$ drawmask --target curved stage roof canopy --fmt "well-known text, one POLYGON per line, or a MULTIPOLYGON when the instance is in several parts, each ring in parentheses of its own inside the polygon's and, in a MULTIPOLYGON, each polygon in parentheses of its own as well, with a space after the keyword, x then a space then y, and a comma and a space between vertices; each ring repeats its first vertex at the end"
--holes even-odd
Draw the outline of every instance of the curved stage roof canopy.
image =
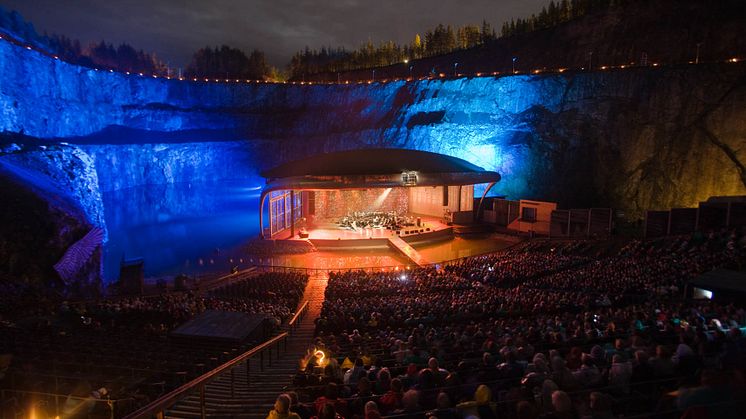
POLYGON ((404 149, 362 149, 321 154, 287 163, 261 173, 267 180, 266 192, 282 189, 309 190, 320 189, 351 189, 377 187, 418 186, 461 185, 484 183, 493 183, 500 180, 500 176, 497 172, 487 171, 460 158, 429 152, 404 149))
POLYGON ((440 173, 475 172, 492 173, 461 159, 441 154, 422 151, 403 149, 363 149, 359 150, 344 151, 322 154, 287 163, 266 171, 261 174, 264 178, 279 178, 295 176, 341 176, 374 175, 401 173, 405 171, 414 171, 424 173, 440 173))
POLYGON ((500 180, 500 174, 485 170, 462 159, 435 153, 404 149, 362 149, 351 151, 344 151, 322 154, 287 163, 261 173, 268 181, 261 194, 259 214, 262 237, 265 237, 263 216, 265 199, 274 191, 288 190, 299 191, 330 190, 429 186, 452 186, 488 183, 478 207, 480 208, 487 193, 494 184, 500 180))

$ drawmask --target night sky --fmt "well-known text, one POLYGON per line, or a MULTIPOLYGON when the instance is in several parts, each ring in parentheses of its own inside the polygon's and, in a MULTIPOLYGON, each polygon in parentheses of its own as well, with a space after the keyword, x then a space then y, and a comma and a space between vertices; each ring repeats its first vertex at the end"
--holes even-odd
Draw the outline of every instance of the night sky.
POLYGON ((284 68, 293 53, 305 47, 340 46, 355 48, 369 39, 376 44, 385 39, 407 44, 414 36, 440 23, 456 25, 480 24, 484 18, 498 30, 506 19, 538 13, 547 0, 267 0, 0 0, 0 5, 19 12, 34 24, 38 32, 58 33, 80 40, 83 45, 104 39, 115 44, 126 42, 138 49, 154 52, 172 67, 185 67, 193 52, 201 47, 225 44, 242 49, 248 52, 255 48, 263 50, 271 64, 284 68))

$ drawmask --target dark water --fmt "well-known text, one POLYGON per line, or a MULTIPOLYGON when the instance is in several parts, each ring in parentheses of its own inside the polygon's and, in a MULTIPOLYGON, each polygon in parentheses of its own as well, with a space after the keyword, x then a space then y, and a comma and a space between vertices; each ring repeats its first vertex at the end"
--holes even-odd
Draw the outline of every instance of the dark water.
MULTIPOLYGON (((182 273, 190 275, 220 272, 229 273, 232 267, 243 269, 256 264, 329 269, 339 269, 357 267, 406 265, 407 261, 394 252, 384 250, 373 252, 318 252, 302 255, 281 255, 271 258, 250 256, 242 244, 259 236, 258 213, 260 180, 245 180, 208 184, 189 184, 151 185, 106 193, 103 197, 109 238, 104 250, 104 276, 107 282, 118 280, 121 260, 143 258, 146 277, 170 276, 182 273)), ((438 262, 497 250, 511 244, 494 238, 456 238, 455 240, 415 247, 430 261, 438 262)))
POLYGON ((118 279, 120 262, 124 259, 144 258, 145 276, 171 275, 181 273, 193 274, 211 270, 229 269, 229 262, 239 265, 239 260, 229 261, 228 251, 259 234, 258 206, 260 189, 258 182, 244 181, 230 181, 213 184, 180 184, 147 186, 105 193, 103 197, 109 238, 104 250, 104 276, 108 282, 118 279))

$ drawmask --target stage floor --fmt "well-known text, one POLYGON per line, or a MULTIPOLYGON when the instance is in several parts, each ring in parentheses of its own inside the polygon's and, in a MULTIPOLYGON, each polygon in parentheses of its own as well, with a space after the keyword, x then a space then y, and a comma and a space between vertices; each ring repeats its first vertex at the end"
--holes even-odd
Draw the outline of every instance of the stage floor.
MULTIPOLYGON (((308 239, 313 240, 354 240, 376 238, 385 239, 396 235, 395 231, 381 228, 368 228, 355 231, 342 228, 334 222, 318 222, 307 227, 309 235, 308 239)), ((441 220, 434 217, 419 216, 422 221, 422 225, 418 227, 416 226, 404 227, 401 231, 424 230, 430 228, 430 232, 443 230, 451 228, 441 220)), ((307 240, 298 238, 298 232, 296 229, 296 235, 291 239, 296 240, 307 240)), ((277 239, 290 239, 289 234, 285 237, 278 235, 277 239)))
MULTIPOLYGON (((358 269, 385 268, 413 266, 415 265, 402 255, 392 250, 382 249, 341 249, 337 250, 326 250, 303 254, 276 255, 269 257, 264 257, 258 265, 328 270, 343 269, 358 269)), ((420 245, 414 245, 418 252, 430 261, 435 263, 499 251, 522 240, 514 236, 489 235, 482 237, 474 237, 470 238, 456 237, 452 240, 420 245)))

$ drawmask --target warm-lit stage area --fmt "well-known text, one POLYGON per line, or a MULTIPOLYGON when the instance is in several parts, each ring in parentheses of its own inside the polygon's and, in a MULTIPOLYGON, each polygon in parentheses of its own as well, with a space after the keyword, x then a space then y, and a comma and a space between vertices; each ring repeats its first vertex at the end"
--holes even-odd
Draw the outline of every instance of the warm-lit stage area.
POLYGON ((499 174, 485 170, 461 159, 422 151, 398 149, 371 149, 322 154, 282 165, 262 173, 267 182, 260 199, 260 220, 262 237, 274 240, 307 241, 316 249, 333 250, 388 248, 401 255, 409 264, 421 266, 432 264, 431 260, 419 253, 412 244, 453 240, 453 224, 476 224, 485 195, 500 178, 499 174), (474 192, 476 184, 486 184, 481 197, 476 199, 474 192), (269 227, 265 225, 264 207, 267 200, 269 227))
MULTIPOLYGON (((444 220, 433 217, 412 214, 408 216, 419 220, 419 226, 416 222, 409 226, 403 226, 399 229, 395 230, 379 227, 363 227, 355 229, 342 227, 340 224, 332 222, 316 222, 312 224, 307 224, 303 231, 307 237, 302 238, 297 234, 292 238, 296 240, 308 240, 312 241, 333 240, 385 239, 397 235, 404 237, 415 238, 419 241, 428 241, 426 233, 445 232, 451 232, 452 228, 444 220)), ((276 239, 290 238, 288 233, 284 238, 281 234, 276 239)))

